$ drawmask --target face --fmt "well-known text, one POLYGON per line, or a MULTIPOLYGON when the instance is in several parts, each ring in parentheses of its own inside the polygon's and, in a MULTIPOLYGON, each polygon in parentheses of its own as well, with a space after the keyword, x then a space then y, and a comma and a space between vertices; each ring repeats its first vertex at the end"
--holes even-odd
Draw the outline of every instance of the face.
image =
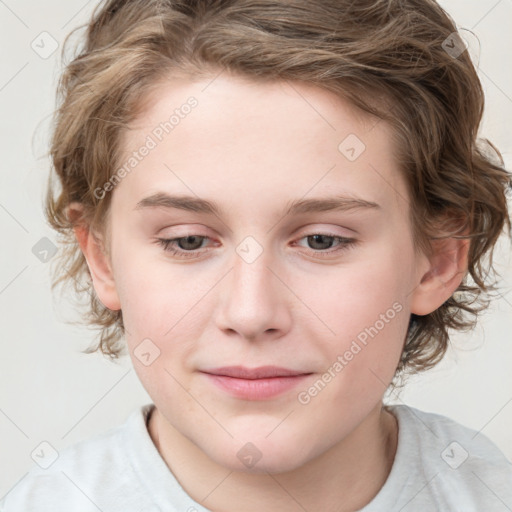
POLYGON ((231 469, 244 470, 242 458, 262 456, 254 470, 281 471, 297 468, 343 441, 378 406, 394 374, 404 342, 411 309, 411 293, 418 282, 422 267, 414 250, 408 214, 408 194, 394 158, 390 132, 385 123, 364 117, 331 93, 310 85, 282 82, 259 84, 222 74, 212 81, 169 81, 158 90, 124 138, 124 163, 135 157, 137 161, 113 189, 110 215, 112 271, 127 333, 126 338, 133 363, 140 380, 168 424, 216 462, 231 469), (176 112, 172 127, 164 123, 176 112))

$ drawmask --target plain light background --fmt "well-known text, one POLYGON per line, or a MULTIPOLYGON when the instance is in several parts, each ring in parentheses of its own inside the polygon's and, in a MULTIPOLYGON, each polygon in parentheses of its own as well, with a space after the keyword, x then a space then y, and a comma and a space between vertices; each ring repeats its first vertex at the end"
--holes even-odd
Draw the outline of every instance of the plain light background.
MULTIPOLYGON (((49 163, 46 157, 49 123, 53 108, 56 82, 59 72, 61 42, 71 29, 85 21, 98 1, 70 0, 48 0, 42 3, 26 0, 0 0, 0 33, 3 63, 0 69, 0 142, 1 146, 0 201, 0 227, 2 235, 0 275, 1 347, 0 368, 0 500, 34 465, 31 455, 44 440, 58 450, 122 423, 134 408, 152 401, 139 383, 128 356, 114 364, 97 354, 87 355, 80 352, 92 342, 94 331, 64 323, 74 312, 65 297, 51 296, 49 264, 39 260, 31 250, 44 237, 57 241, 54 232, 45 224, 42 207, 49 163), (47 31, 60 45, 49 58, 41 58, 30 45, 47 31)), ((398 397, 390 397, 393 403, 403 403, 448 416, 489 436, 512 461, 512 266, 509 243, 504 239, 496 258, 503 277, 500 299, 496 301, 474 332, 453 337, 455 346, 437 368, 412 379, 398 397)), ((470 34, 466 35, 487 96, 486 111, 481 133, 500 148, 508 166, 512 169, 512 70, 510 58, 512 51, 512 0, 445 0, 440 3, 455 19, 459 28, 473 30, 480 43, 470 34)))

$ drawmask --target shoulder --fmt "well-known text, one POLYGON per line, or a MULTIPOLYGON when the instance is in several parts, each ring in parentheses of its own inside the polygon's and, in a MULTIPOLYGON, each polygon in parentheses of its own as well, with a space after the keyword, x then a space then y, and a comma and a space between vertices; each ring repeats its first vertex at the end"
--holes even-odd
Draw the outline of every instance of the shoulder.
MULTIPOLYGON (((447 451, 441 455, 449 459, 452 451, 458 462, 462 463, 462 459, 469 460, 470 457, 480 461, 485 465, 488 463, 493 464, 503 465, 505 469, 511 469, 512 465, 505 456, 493 442, 481 432, 465 426, 448 417, 438 414, 424 411, 405 405, 388 406, 397 418, 399 425, 407 429, 410 435, 407 439, 418 441, 421 445, 437 448, 448 442, 447 451)), ((450 465, 456 465, 455 461, 450 465)))
POLYGON ((512 464, 491 440, 480 432, 464 426, 450 418, 437 414, 423 411, 404 405, 395 405, 388 408, 397 418, 399 427, 399 444, 400 456, 407 459, 416 466, 417 472, 424 475, 425 488, 422 492, 431 494, 434 501, 447 510, 477 510, 475 504, 489 511, 512 509, 512 464))
POLYGON ((35 466, 7 493, 0 503, 0 512, 40 512, 44 510, 62 511, 79 510, 85 512, 103 509, 99 501, 106 506, 104 510, 118 510, 118 508, 109 508, 109 503, 114 497, 127 496, 136 491, 137 481, 132 478, 133 470, 129 454, 125 448, 126 443, 132 442, 143 429, 145 416, 151 408, 151 404, 143 406, 132 412, 124 424, 112 428, 105 432, 70 446, 58 453, 45 453, 45 447, 41 447, 41 466, 35 466), (105 496, 107 489, 111 498, 105 496))

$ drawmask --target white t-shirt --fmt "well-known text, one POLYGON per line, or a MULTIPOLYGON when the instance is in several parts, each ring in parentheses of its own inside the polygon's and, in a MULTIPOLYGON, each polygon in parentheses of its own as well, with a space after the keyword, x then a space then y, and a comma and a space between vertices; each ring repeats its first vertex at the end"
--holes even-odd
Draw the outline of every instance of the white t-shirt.
MULTIPOLYGON (((147 429, 147 418, 154 405, 148 404, 134 411, 123 424, 104 433, 66 448, 47 469, 36 466, 6 494, 0 503, 0 512, 208 512, 208 510, 190 498, 172 474, 153 443, 147 429)), ((388 408, 397 417, 399 428, 398 446, 392 469, 385 484, 374 499, 359 512, 512 512, 512 465, 488 438, 445 417, 421 411, 405 405, 395 405, 388 408)), ((242 502, 238 509, 243 512, 244 508, 242 502)))

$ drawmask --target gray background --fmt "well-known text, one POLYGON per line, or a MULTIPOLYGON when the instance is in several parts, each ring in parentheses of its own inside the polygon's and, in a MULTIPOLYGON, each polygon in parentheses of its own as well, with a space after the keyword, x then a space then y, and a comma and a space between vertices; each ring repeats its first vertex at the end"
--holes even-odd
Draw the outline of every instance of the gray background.
MULTIPOLYGON (((86 355, 79 352, 92 341, 93 332, 85 328, 67 325, 63 320, 77 317, 67 299, 51 294, 48 263, 41 262, 31 250, 44 237, 56 242, 55 235, 43 220, 42 204, 49 164, 46 157, 49 122, 54 104, 54 92, 59 69, 60 44, 71 29, 86 20, 97 1, 49 0, 41 3, 27 0, 0 0, 0 28, 2 63, 0 70, 1 144, 0 203, 0 227, 2 234, 0 278, 1 345, 0 372, 0 499, 22 478, 34 463, 30 455, 45 440, 58 452, 69 445, 120 424, 135 407, 151 401, 139 382, 127 357, 115 364, 97 355, 86 355), (43 30, 47 32, 59 43, 59 47, 49 58, 42 58, 30 45, 41 40, 43 30)), ((487 435, 512 459, 512 309, 510 244, 504 239, 496 258, 503 276, 501 296, 473 333, 454 337, 454 346, 439 366, 425 375, 413 378, 400 395, 391 397, 391 401, 446 415, 487 435)), ((446 0, 441 2, 461 28, 473 30, 480 42, 469 34, 470 51, 477 64, 487 97, 487 106, 482 132, 500 148, 510 169, 512 165, 511 123, 512 117, 512 74, 510 60, 512 49, 512 0, 446 0)))

